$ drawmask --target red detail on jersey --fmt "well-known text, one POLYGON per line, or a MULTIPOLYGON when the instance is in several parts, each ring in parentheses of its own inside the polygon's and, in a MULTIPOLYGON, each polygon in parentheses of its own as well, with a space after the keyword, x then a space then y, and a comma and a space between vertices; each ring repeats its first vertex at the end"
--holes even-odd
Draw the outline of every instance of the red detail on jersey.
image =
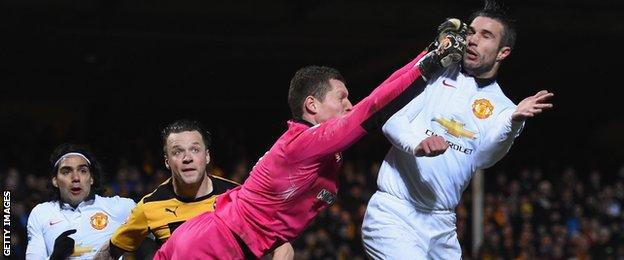
POLYGON ((447 86, 452 88, 456 88, 457 87, 448 83, 447 82, 445 78, 442 83, 443 83, 444 86, 447 86))
POLYGON ((56 221, 51 221, 49 222, 50 226, 57 224, 63 221, 64 220, 58 220, 56 221))

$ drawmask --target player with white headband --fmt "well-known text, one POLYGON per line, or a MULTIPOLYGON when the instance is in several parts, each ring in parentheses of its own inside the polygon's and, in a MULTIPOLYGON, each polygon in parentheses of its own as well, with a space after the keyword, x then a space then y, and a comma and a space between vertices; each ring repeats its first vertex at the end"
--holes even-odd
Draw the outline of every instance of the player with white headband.
POLYGON ((113 232, 124 222, 135 204, 134 200, 118 197, 99 197, 101 180, 101 166, 94 156, 83 147, 71 144, 63 144, 56 148, 50 159, 52 170, 50 174, 51 185, 49 201, 37 205, 30 214, 27 227, 28 235, 28 244, 26 254, 26 259, 91 259, 101 246, 108 241, 113 232))

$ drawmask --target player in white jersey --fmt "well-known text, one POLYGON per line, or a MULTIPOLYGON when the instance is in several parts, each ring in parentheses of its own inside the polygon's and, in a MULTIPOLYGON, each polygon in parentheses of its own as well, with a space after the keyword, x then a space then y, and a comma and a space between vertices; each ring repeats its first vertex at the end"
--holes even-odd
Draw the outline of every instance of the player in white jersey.
POLYGON ((541 91, 516 105, 506 97, 496 81, 496 74, 501 63, 510 53, 515 40, 515 32, 510 23, 502 13, 494 8, 487 7, 472 15, 467 37, 467 45, 462 64, 453 65, 428 80, 426 90, 389 119, 383 127, 384 133, 393 145, 382 163, 377 181, 379 190, 373 195, 367 208, 362 228, 363 239, 366 252, 372 259, 461 259, 461 251, 456 232, 455 209, 474 172, 491 166, 505 155, 523 127, 524 121, 553 106, 547 101, 553 94, 546 91, 541 91), (440 145, 441 138, 445 140, 445 144, 440 145))
POLYGON ((117 197, 102 197, 98 195, 101 178, 101 168, 95 157, 87 150, 79 145, 65 144, 56 148, 50 159, 52 167, 51 175, 51 200, 37 205, 31 212, 28 221, 27 229, 28 233, 28 244, 25 259, 92 259, 94 255, 103 244, 107 243, 113 233, 127 218, 131 210, 135 205, 134 200, 117 197))

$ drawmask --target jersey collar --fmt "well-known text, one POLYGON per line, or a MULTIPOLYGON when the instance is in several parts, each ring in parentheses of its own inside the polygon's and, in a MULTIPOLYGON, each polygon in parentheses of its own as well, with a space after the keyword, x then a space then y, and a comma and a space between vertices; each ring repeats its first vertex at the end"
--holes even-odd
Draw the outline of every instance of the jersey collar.
POLYGON ((64 203, 66 202, 59 201, 59 205, 62 210, 70 210, 74 211, 77 209, 87 206, 91 205, 95 202, 96 196, 95 198, 95 193, 91 192, 87 197, 74 208, 68 203, 64 203))
POLYGON ((481 88, 485 87, 490 85, 496 81, 496 75, 492 76, 494 77, 486 78, 477 78, 469 74, 468 73, 464 68, 465 67, 461 66, 461 73, 462 73, 471 77, 473 77, 478 87, 481 88))
POLYGON ((187 203, 195 202, 204 200, 214 195, 214 194, 218 194, 215 188, 215 183, 214 178, 211 177, 208 173, 206 177, 210 179, 212 183, 213 187, 212 191, 209 193, 203 196, 195 198, 187 198, 180 196, 179 195, 175 193, 173 186, 173 182, 172 178, 169 178, 168 182, 167 187, 173 195, 177 200, 182 202, 187 203))
POLYGON ((474 78, 475 81, 478 87, 481 88, 485 87, 490 85, 496 81, 496 76, 489 78, 474 78))
POLYGON ((310 127, 312 127, 315 125, 310 122, 300 118, 294 118, 290 120, 293 122, 298 123, 306 125, 310 127))

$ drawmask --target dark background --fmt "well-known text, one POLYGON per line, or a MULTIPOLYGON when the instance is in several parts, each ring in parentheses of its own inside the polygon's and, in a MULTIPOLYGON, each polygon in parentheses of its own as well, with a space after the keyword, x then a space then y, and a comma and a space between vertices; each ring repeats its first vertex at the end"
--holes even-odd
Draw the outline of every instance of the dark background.
MULTIPOLYGON (((314 64, 336 67, 345 75, 353 103, 359 101, 396 69, 415 57, 435 36, 435 28, 447 17, 467 18, 470 12, 481 7, 483 1, 409 1, 405 0, 313 1, 186 0, 182 1, 142 0, 0 0, 0 176, 0 186, 12 191, 14 226, 14 251, 19 260, 25 249, 25 224, 31 208, 45 199, 45 186, 49 183, 47 159, 54 147, 63 142, 87 143, 103 162, 112 193, 137 200, 167 177, 163 167, 159 132, 165 124, 184 117, 201 120, 213 134, 212 160, 215 167, 223 170, 224 175, 241 181, 254 163, 286 128, 289 112, 286 100, 290 78, 299 67, 314 64)), ((505 93, 516 103, 544 88, 554 92, 554 109, 528 121, 524 130, 506 157, 491 169, 486 178, 485 243, 478 253, 471 251, 471 193, 469 188, 457 208, 457 228, 464 256, 492 254, 495 250, 509 258, 540 251, 548 237, 555 241, 556 248, 532 254, 557 259, 557 249, 570 258, 579 246, 574 228, 561 232, 567 222, 606 221, 581 233, 591 235, 607 227, 613 235, 590 245, 589 254, 603 260, 606 251, 624 256, 624 247, 612 250, 624 240, 622 222, 621 210, 611 214, 604 205, 624 206, 624 118, 621 97, 621 69, 624 2, 612 0, 581 1, 577 0, 505 1, 511 16, 517 18, 518 40, 516 47, 499 72, 499 82, 505 93), (491 219, 495 210, 512 221, 502 224, 491 219), (552 202, 554 207, 540 208, 543 201, 552 202), (584 208, 585 216, 576 216, 576 208, 584 208), (573 193, 577 201, 568 204, 568 195, 573 193), (522 211, 532 204, 536 212, 522 211)), ((363 259, 359 228, 368 199, 375 190, 375 173, 389 145, 380 133, 372 133, 346 152, 338 203, 322 214, 295 244, 299 259, 320 259, 324 253, 329 259, 363 259), (312 251, 308 242, 317 239, 324 249, 312 251), (336 248, 351 247, 339 258, 336 248)))
MULTIPOLYGON (((89 144, 113 168, 119 158, 160 161, 158 131, 168 122, 185 117, 200 119, 214 134, 213 160, 226 168, 235 157, 246 157, 253 163, 284 130, 289 114, 286 98, 290 77, 299 68, 309 64, 327 65, 337 68, 345 75, 354 103, 360 100, 397 68, 407 62, 432 40, 437 25, 446 17, 466 18, 471 11, 482 6, 481 1, 263 1, 144 1, 88 0, 75 1, 3 0, 0 4, 0 72, 0 169, 16 167, 29 172, 43 172, 51 149, 59 143, 69 141, 89 144)), ((506 1, 510 14, 517 19, 518 35, 517 47, 500 71, 499 82, 508 96, 516 103, 544 88, 554 92, 554 109, 530 121, 510 153, 497 167, 513 167, 519 165, 578 164, 582 167, 614 168, 621 165, 624 154, 624 124, 622 114, 620 69, 624 28, 621 17, 624 4, 620 1, 528 1, 506 1)), ((355 149, 381 160, 388 144, 379 136, 372 135, 355 149)))

